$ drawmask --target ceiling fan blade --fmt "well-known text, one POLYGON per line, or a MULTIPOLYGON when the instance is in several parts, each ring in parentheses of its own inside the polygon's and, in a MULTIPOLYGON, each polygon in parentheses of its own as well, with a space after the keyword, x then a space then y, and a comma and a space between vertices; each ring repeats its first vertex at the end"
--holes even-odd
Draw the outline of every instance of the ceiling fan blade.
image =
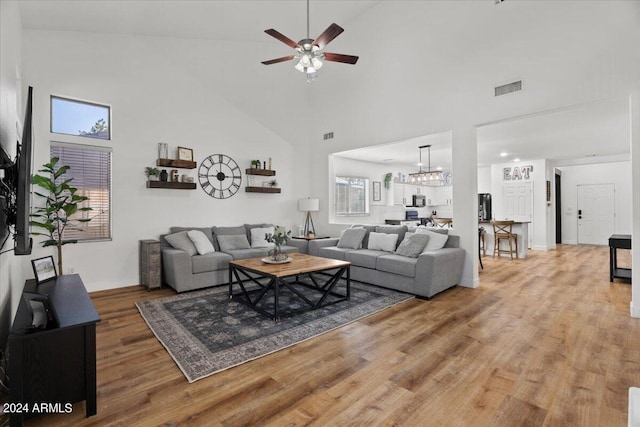
POLYGON ((359 58, 358 56, 339 54, 334 53, 330 53, 324 52, 325 60, 329 61, 345 63, 352 64, 356 64, 359 58))
POLYGON ((291 47, 295 49, 296 48, 298 47, 298 43, 295 42, 274 29, 269 29, 265 30, 265 34, 266 33, 282 42, 291 47))
POLYGON ((296 56, 292 55, 289 55, 291 56, 287 56, 274 59, 265 61, 262 61, 262 64, 267 65, 275 64, 276 63, 288 61, 294 58, 296 56))
POLYGON ((344 29, 338 25, 333 22, 323 33, 314 40, 313 44, 318 46, 321 49, 334 39, 344 31, 344 29))

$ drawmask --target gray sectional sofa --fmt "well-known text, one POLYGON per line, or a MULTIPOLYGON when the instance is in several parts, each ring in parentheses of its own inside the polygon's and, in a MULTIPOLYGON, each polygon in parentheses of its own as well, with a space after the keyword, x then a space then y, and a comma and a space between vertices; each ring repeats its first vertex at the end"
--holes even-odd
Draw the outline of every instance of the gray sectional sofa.
MULTIPOLYGON (((229 272, 228 265, 229 261, 234 260, 258 257, 266 257, 269 249, 261 247, 255 247, 244 249, 221 250, 218 240, 218 236, 225 235, 246 235, 249 242, 251 242, 251 229, 268 227, 272 224, 246 224, 235 227, 170 227, 170 234, 177 233, 182 231, 197 230, 203 232, 215 248, 215 252, 208 253, 204 255, 191 255, 183 250, 173 248, 167 241, 164 235, 160 236, 162 258, 163 282, 179 292, 188 291, 228 283, 229 279, 229 272)), ((287 245, 283 245, 282 249, 284 253, 299 252, 306 252, 307 242, 303 240, 296 240, 290 239, 287 245)))
MULTIPOLYGON (((364 225, 359 227, 366 228, 366 233, 360 248, 356 249, 342 248, 338 247, 339 238, 321 239, 310 241, 308 245, 308 253, 312 255, 348 261, 352 263, 351 268, 351 278, 360 281, 413 294, 419 297, 428 299, 440 292, 457 285, 461 277, 465 258, 465 251, 459 247, 459 236, 448 235, 444 248, 423 252, 416 258, 398 255, 392 252, 368 249, 368 237, 371 232, 382 233, 393 233, 398 234, 397 248, 403 239, 415 231, 415 227, 410 229, 406 226, 372 226, 364 225)), ((432 229, 436 233, 447 234, 449 230, 443 229, 432 229)))

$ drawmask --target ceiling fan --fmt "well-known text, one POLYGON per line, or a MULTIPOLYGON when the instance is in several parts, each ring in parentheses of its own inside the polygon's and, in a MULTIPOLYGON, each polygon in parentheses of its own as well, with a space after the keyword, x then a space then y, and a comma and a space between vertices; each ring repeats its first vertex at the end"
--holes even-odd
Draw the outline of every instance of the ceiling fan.
POLYGON ((295 68, 299 71, 305 73, 308 82, 314 81, 317 77, 317 71, 323 64, 323 60, 350 64, 354 64, 359 60, 358 56, 324 52, 321 50, 329 43, 345 30, 338 25, 333 23, 319 36, 314 40, 309 38, 309 0, 307 0, 307 37, 296 43, 292 40, 274 29, 268 29, 264 32, 296 50, 296 54, 265 61, 261 64, 268 65, 295 59, 296 63, 295 68))

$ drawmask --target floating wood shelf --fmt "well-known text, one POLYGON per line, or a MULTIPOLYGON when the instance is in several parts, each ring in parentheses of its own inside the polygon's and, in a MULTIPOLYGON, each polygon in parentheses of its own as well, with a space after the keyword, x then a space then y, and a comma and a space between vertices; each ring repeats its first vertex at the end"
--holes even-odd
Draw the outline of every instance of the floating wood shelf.
POLYGON ((277 171, 273 170, 259 169, 254 168, 250 168, 245 170, 245 173, 249 175, 273 176, 275 176, 277 171))
POLYGON ((281 188, 267 187, 253 187, 249 186, 244 188, 246 192, 263 193, 281 193, 281 188))
POLYGON ((156 159, 156 165, 158 166, 167 167, 171 167, 189 169, 195 169, 197 166, 196 162, 183 160, 171 159, 156 159))
POLYGON ((154 188, 177 189, 192 190, 196 189, 196 183, 176 182, 154 181, 147 181, 147 188, 154 188))

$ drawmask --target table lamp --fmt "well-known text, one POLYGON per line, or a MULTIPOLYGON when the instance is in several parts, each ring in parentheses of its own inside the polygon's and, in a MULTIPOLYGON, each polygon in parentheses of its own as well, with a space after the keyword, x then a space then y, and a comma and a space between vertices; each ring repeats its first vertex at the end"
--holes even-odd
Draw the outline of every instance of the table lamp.
POLYGON ((305 198, 307 199, 298 199, 298 210, 301 211, 306 212, 306 217, 304 229, 304 236, 308 236, 311 234, 315 235, 315 230, 314 225, 312 219, 311 212, 319 211, 319 199, 305 198))

